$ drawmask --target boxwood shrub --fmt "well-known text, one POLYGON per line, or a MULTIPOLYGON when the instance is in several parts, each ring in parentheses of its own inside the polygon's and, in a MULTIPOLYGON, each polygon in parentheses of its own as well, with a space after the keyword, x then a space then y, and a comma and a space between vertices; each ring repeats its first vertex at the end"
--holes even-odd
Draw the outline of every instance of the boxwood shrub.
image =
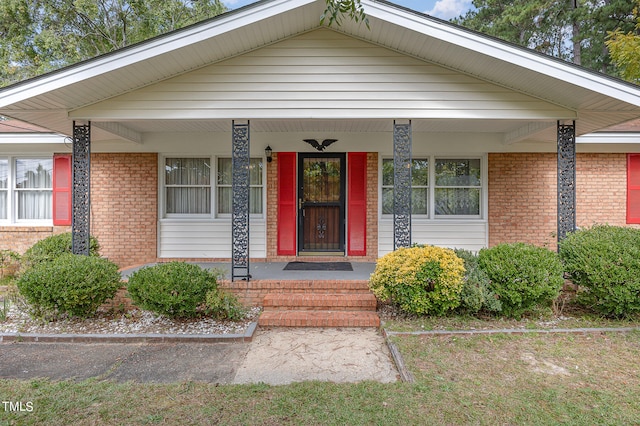
POLYGON ((462 290, 464 270, 463 262, 451 249, 429 246, 415 246, 408 248, 401 248, 387 254, 379 259, 369 282, 370 288, 379 300, 388 301, 399 306, 404 311, 416 314, 431 314, 440 315, 460 305, 460 294, 462 290))
POLYGON ((464 261, 465 272, 462 290, 460 296, 461 303, 457 310, 461 313, 474 315, 480 312, 497 313, 501 311, 502 304, 497 295, 491 290, 489 277, 483 269, 478 265, 478 257, 470 251, 461 249, 456 249, 455 254, 464 261))
MULTIPOLYGON (((64 254, 72 253, 72 234, 69 232, 50 236, 37 242, 26 251, 22 258, 23 270, 38 263, 51 261, 64 254)), ((98 240, 92 236, 90 238, 90 256, 98 256, 99 246, 98 240)))
POLYGON ((120 276, 117 265, 106 259, 93 256, 74 255, 69 253, 65 253, 48 262, 37 263, 23 272, 16 283, 20 293, 33 308, 36 313, 51 313, 55 314, 66 313, 73 316, 86 317, 94 315, 98 307, 108 299, 113 298, 120 285, 120 276))
POLYGON ((523 243, 514 243, 512 244, 502 244, 489 248, 480 250, 478 257, 479 266, 485 271, 490 280, 490 289, 498 296, 502 306, 502 313, 507 316, 514 317, 519 317, 528 310, 537 305, 550 303, 557 297, 564 283, 563 273, 563 266, 557 254, 545 248, 523 243))
POLYGON ((640 230, 631 228, 600 225, 570 233, 560 244, 560 256, 573 283, 578 285, 577 301, 583 305, 591 308, 603 315, 615 317, 631 316, 640 312, 640 230))
POLYGON ((127 289, 132 301, 141 308, 174 318, 182 318, 195 317, 202 313, 202 308, 206 300, 206 296, 209 291, 217 289, 217 280, 219 272, 206 270, 197 265, 181 262, 169 262, 143 268, 133 273, 128 280, 127 289))

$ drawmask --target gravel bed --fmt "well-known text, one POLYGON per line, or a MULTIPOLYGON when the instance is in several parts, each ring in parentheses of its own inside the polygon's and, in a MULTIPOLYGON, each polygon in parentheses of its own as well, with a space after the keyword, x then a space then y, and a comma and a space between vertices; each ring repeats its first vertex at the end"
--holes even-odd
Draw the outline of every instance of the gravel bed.
POLYGON ((252 322, 256 321, 262 308, 251 308, 242 321, 220 321, 207 317, 184 320, 175 320, 146 311, 136 309, 125 313, 98 312, 95 318, 84 319, 70 318, 64 318, 49 322, 32 318, 28 314, 12 304, 9 308, 5 320, 0 317, 0 333, 29 333, 52 334, 172 334, 180 335, 193 334, 211 335, 243 334, 252 322))

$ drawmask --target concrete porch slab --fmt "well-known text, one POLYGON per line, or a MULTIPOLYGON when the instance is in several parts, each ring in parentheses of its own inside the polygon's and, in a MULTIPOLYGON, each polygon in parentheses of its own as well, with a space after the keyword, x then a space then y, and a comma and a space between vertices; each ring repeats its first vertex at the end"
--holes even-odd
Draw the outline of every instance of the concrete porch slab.
MULTIPOLYGON (((288 262, 252 262, 250 265, 251 280, 359 280, 368 280, 375 267, 376 263, 362 262, 351 262, 354 271, 285 271, 284 268, 288 262)), ((230 279, 231 262, 189 262, 195 263, 204 268, 211 269, 219 269, 225 271, 225 278, 230 279)), ((152 266, 154 263, 128 268, 124 268, 121 272, 123 279, 127 278, 136 271, 145 266, 152 266)))

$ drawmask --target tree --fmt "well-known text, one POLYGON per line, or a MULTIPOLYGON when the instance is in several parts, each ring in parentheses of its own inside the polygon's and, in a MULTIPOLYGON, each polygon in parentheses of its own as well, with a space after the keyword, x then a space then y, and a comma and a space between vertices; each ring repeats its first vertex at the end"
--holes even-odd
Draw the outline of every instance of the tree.
POLYGON ((637 5, 634 11, 636 25, 633 31, 624 32, 619 28, 609 33, 606 43, 613 61, 620 71, 622 78, 640 85, 640 0, 638 0, 637 5))
POLYGON ((0 87, 9 84, 133 44, 157 35, 168 32, 219 14, 227 10, 220 0, 1 0, 0 5, 0 87))
MULTIPOLYGON (((220 14, 227 10, 220 0, 1 0, 0 5, 0 87, 13 83, 121 48, 220 14)), ((326 0, 326 8, 320 19, 321 23, 327 20, 329 25, 340 25, 344 17, 370 25, 359 0, 326 0)))
POLYGON ((337 25, 341 25, 342 19, 346 17, 355 21, 356 22, 363 22, 369 29, 369 22, 360 0, 326 0, 326 8, 320 19, 321 24, 328 18, 328 25, 330 26, 335 22, 337 25))
POLYGON ((456 23, 536 50, 553 56, 579 64, 598 71, 615 74, 605 43, 607 33, 617 28, 627 31, 633 28, 633 16, 632 11, 637 0, 512 0, 508 1, 494 0, 473 0, 475 9, 456 19, 456 23))

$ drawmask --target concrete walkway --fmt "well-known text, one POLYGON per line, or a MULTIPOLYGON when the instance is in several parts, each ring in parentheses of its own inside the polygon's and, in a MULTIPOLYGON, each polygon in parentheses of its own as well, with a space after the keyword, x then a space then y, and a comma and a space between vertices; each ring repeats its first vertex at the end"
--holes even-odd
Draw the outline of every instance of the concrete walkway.
POLYGON ((258 329, 252 342, 208 343, 181 342, 157 343, 0 343, 0 378, 28 379, 42 377, 58 380, 81 380, 93 377, 105 380, 162 383, 181 381, 195 381, 224 384, 237 383, 265 383, 275 385, 312 380, 339 382, 357 382, 370 380, 384 382, 395 382, 399 377, 383 337, 374 329, 297 329, 258 329))

